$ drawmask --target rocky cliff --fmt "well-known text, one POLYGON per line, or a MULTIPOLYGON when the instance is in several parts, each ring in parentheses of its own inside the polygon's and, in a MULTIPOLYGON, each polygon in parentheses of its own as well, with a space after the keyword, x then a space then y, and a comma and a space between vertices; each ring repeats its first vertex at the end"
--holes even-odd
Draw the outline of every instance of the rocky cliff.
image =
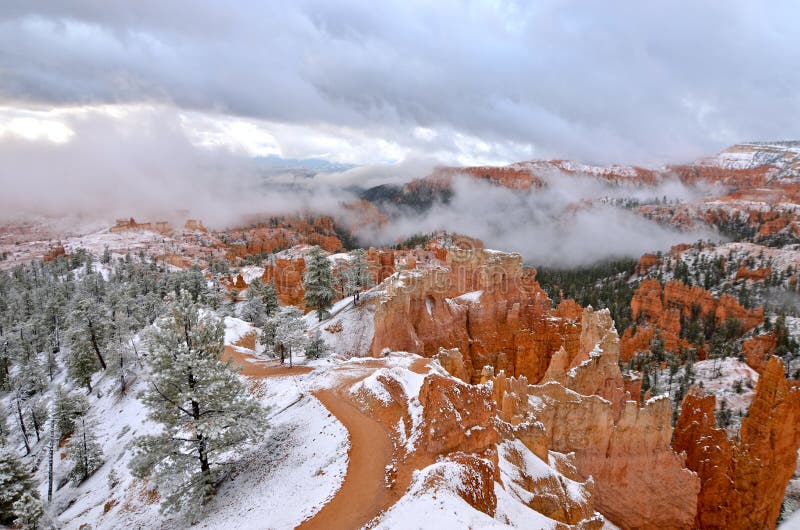
POLYGON ((686 454, 688 467, 697 473, 701 481, 695 527, 706 529, 766 529, 775 528, 785 490, 794 470, 800 441, 800 391, 792 387, 784 377, 782 364, 778 358, 772 356, 762 371, 748 416, 743 420, 738 442, 728 438, 724 431, 716 428, 714 395, 705 396, 696 391, 690 392, 683 403, 681 414, 676 425, 673 446, 675 450, 686 454))
POLYGON ((516 376, 523 376, 537 382, 544 374, 552 356, 562 346, 572 353, 577 353, 580 331, 575 315, 574 304, 566 303, 553 310, 549 299, 536 282, 534 270, 523 268, 520 256, 481 249, 469 250, 449 249, 441 266, 404 272, 388 281, 383 295, 375 308, 375 333, 370 351, 376 355, 385 348, 415 352, 429 357, 438 354, 440 348, 458 348, 463 355, 466 369, 473 381, 478 381, 482 367, 488 365, 516 376))

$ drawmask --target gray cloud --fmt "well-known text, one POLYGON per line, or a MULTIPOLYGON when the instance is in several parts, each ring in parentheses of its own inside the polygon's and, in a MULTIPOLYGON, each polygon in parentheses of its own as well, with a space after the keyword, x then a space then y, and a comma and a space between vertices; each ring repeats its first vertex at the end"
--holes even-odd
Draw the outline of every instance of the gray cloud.
POLYGON ((664 197, 672 201, 693 201, 704 195, 707 189, 683 186, 679 181, 666 180, 653 187, 611 185, 591 177, 554 174, 548 176, 546 187, 525 192, 512 190, 469 178, 459 178, 454 181, 452 198, 448 205, 438 204, 424 214, 401 212, 387 225, 364 235, 365 239, 387 246, 411 235, 445 230, 479 238, 490 248, 520 252, 527 262, 539 265, 562 266, 583 265, 609 258, 638 257, 647 252, 666 249, 678 243, 719 237, 711 230, 700 228, 688 232, 680 232, 643 218, 629 210, 615 207, 596 199, 635 197, 645 201, 664 197))
POLYGON ((141 0, 127 3, 8 0, 0 8, 0 99, 50 105, 158 101, 188 109, 219 112, 305 126, 352 128, 420 153, 463 152, 476 146, 463 144, 463 135, 481 139, 488 157, 562 157, 594 162, 660 161, 693 158, 739 140, 800 138, 800 59, 800 37, 794 26, 800 15, 798 3, 786 0, 764 4, 740 0, 725 2, 666 1, 648 2, 455 2, 390 1, 379 4, 355 1, 243 2, 231 3, 141 0), (437 136, 421 138, 412 133, 415 126, 436 130, 437 136))
POLYGON ((0 140, 0 222, 36 219, 43 216, 82 222, 112 222, 114 218, 132 216, 148 219, 181 220, 186 214, 204 220, 210 227, 224 227, 240 223, 251 216, 292 213, 304 208, 332 214, 338 211, 341 201, 353 199, 351 195, 332 183, 315 182, 313 187, 302 185, 311 179, 293 178, 288 181, 265 170, 256 159, 241 156, 222 149, 208 150, 191 143, 178 115, 169 108, 154 107, 146 109, 139 108, 122 119, 98 110, 65 115, 60 118, 75 134, 69 142, 35 141, 9 136, 0 140))

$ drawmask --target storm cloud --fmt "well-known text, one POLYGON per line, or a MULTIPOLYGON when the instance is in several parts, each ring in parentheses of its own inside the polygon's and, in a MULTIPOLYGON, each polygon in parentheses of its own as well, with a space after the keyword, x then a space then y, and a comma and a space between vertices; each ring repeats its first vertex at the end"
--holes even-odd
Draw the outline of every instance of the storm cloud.
MULTIPOLYGON (((368 154, 378 148, 363 139, 381 140, 392 162, 410 155, 461 161, 509 161, 548 157, 573 158, 588 162, 660 162, 690 159, 739 141, 800 138, 800 33, 795 30, 800 8, 791 0, 762 3, 745 1, 567 2, 555 0, 536 2, 389 1, 381 2, 306 0, 295 2, 215 2, 142 0, 124 3, 54 0, 7 0, 0 7, 0 98, 5 105, 40 106, 158 103, 189 111, 262 120, 265 127, 298 127, 351 140, 304 154, 301 145, 285 156, 319 155, 359 163, 378 162, 368 154)), ((292 150, 283 140, 277 135, 278 150, 292 150)))

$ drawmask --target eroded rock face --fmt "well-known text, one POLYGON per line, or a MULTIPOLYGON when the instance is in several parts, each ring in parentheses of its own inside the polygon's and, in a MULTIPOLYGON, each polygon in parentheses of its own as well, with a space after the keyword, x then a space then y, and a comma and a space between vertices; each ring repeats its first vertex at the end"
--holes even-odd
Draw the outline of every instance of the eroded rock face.
POLYGON ((552 355, 562 346, 573 355, 577 352, 580 329, 578 323, 574 321, 575 307, 569 303, 560 305, 554 312, 547 296, 534 280, 535 271, 523 269, 521 256, 480 249, 468 250, 450 249, 443 255, 447 268, 409 271, 403 272, 398 280, 391 279, 387 286, 386 295, 377 305, 375 315, 375 332, 370 352, 378 355, 384 348, 409 351, 430 357, 438 354, 440 348, 458 348, 473 382, 478 383, 482 368, 487 365, 515 376, 525 375, 530 381, 538 381, 545 374, 552 355))
POLYGON ((462 384, 453 379, 436 375, 429 375, 425 379, 419 394, 419 401, 423 408, 423 422, 421 444, 427 452, 440 454, 458 451, 480 453, 493 448, 500 438, 494 424, 496 413, 491 397, 490 391, 487 387, 462 384))
POLYGON ((768 334, 754 336, 742 342, 742 347, 745 359, 748 365, 759 373, 766 367, 777 344, 777 336, 773 333, 766 333, 768 334))
POLYGON ((520 447, 517 442, 506 442, 499 446, 499 457, 510 464, 502 467, 512 470, 502 478, 506 483, 506 488, 519 493, 519 498, 524 499, 524 503, 534 510, 552 519, 582 530, 601 530, 605 520, 594 510, 594 484, 592 480, 581 481, 579 477, 569 475, 575 471, 568 456, 553 454, 552 461, 563 471, 559 473, 544 469, 542 465, 527 457, 524 448, 520 447))
POLYGON ((696 392, 690 392, 685 399, 675 430, 674 449, 686 453, 688 467, 697 473, 703 483, 698 498, 698 510, 695 524, 697 528, 712 529, 734 528, 749 529, 764 529, 775 528, 785 489, 794 471, 800 439, 800 391, 791 387, 784 377, 782 362, 773 356, 762 370, 748 417, 743 420, 738 444, 731 441, 722 430, 716 428, 714 396, 703 396, 696 392))
POLYGON ((529 392, 539 404, 534 416, 545 425, 550 449, 564 453, 574 452, 577 470, 585 477, 593 476, 596 486, 596 505, 599 511, 624 528, 692 528, 697 506, 697 494, 701 486, 696 476, 684 467, 683 460, 670 447, 672 409, 668 400, 662 399, 648 402, 640 409, 635 402, 626 402, 616 422, 610 402, 596 396, 583 396, 569 390, 556 382, 531 387, 529 392))
POLYGON ((621 358, 626 361, 633 357, 637 351, 647 350, 656 334, 660 337, 668 351, 676 351, 681 347, 689 348, 698 347, 702 356, 703 344, 692 345, 680 336, 682 319, 711 317, 717 325, 723 325, 730 317, 741 322, 744 332, 763 323, 764 313, 761 307, 751 310, 746 309, 731 295, 723 295, 717 299, 709 292, 698 286, 688 286, 678 281, 667 282, 663 287, 657 280, 647 279, 642 281, 631 301, 632 319, 644 322, 635 329, 629 328, 622 337, 621 358))
POLYGON ((370 248, 367 255, 367 259, 371 269, 375 277, 374 279, 376 284, 381 282, 390 276, 395 272, 395 252, 390 249, 380 249, 370 248))
POLYGON ((619 339, 607 310, 597 311, 588 308, 583 311, 578 352, 571 360, 563 350, 553 356, 548 372, 548 382, 531 386, 524 381, 498 374, 493 380, 493 394, 500 418, 515 425, 515 430, 529 435, 532 452, 544 445, 551 451, 574 454, 576 470, 583 479, 593 477, 595 484, 595 502, 597 509, 623 528, 691 528, 695 516, 699 479, 684 467, 682 458, 670 447, 672 409, 668 399, 650 400, 641 408, 631 398, 619 369, 619 339), (533 430, 530 425, 541 425, 533 430))
POLYGON ((265 264, 261 281, 266 284, 274 284, 275 289, 279 300, 282 305, 293 305, 301 307, 305 307, 304 298, 305 293, 302 285, 303 277, 305 270, 305 261, 303 258, 293 259, 285 259, 277 258, 274 263, 269 263, 265 264))

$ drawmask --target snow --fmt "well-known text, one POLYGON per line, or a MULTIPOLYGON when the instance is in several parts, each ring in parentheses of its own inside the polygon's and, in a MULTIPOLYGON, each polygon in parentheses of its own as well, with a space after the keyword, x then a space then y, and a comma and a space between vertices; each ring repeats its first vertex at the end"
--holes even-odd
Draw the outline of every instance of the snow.
POLYGON ((409 370, 407 366, 394 366, 392 367, 378 369, 351 387, 350 393, 356 396, 366 392, 387 405, 392 402, 392 397, 381 381, 386 380, 398 382, 407 400, 406 405, 411 422, 411 433, 401 432, 401 436, 405 441, 406 450, 410 452, 414 450, 417 442, 421 435, 420 427, 423 420, 423 409, 419 401, 419 393, 426 376, 409 370))
MULTIPOLYGON (((256 393, 264 405, 270 406, 270 427, 264 440, 244 451, 240 462, 234 465, 229 480, 223 483, 197 527, 208 528, 271 529, 292 528, 318 511, 339 489, 347 468, 349 444, 347 431, 316 398, 306 393, 303 378, 314 378, 314 373, 305 376, 277 377, 258 381, 256 393)), ((155 432, 158 427, 145 419, 146 412, 135 396, 144 383, 140 379, 121 400, 108 390, 114 381, 106 379, 97 384, 102 397, 91 404, 99 425, 99 439, 104 449, 106 464, 78 488, 69 484, 58 490, 54 499, 55 506, 65 510, 60 519, 66 529, 76 529, 87 523, 98 529, 113 529, 128 526, 136 528, 187 528, 190 524, 179 516, 165 516, 159 513, 159 506, 148 493, 148 485, 130 477, 128 465, 132 452, 129 445, 135 436, 155 432), (119 477, 120 483, 109 492, 108 475, 113 470, 119 477)), ((69 467, 68 460, 61 460, 57 453, 55 461, 56 478, 65 476, 69 467)))
POLYGON ((243 530, 292 528, 313 515, 338 491, 347 469, 349 444, 347 429, 315 398, 307 394, 294 405, 281 412, 283 407, 297 400, 299 393, 294 377, 270 378, 261 383, 268 392, 263 400, 279 413, 271 418, 267 440, 247 454, 236 467, 232 480, 225 482, 209 507, 209 514, 196 526, 203 528, 235 528, 243 530))
POLYGON ((452 462, 438 462, 415 472, 412 484, 406 494, 394 505, 369 526, 374 529, 403 530, 436 528, 438 530, 460 530, 466 528, 497 529, 510 527, 477 510, 463 500, 456 492, 461 483, 462 470, 460 466, 452 462), (433 476, 445 476, 445 483, 432 487, 425 483, 433 476))
MULTIPOLYGON (((512 528, 544 530, 557 528, 559 523, 528 507, 525 503, 530 500, 531 494, 514 483, 514 479, 521 479, 520 470, 503 457, 505 452, 511 450, 517 451, 523 456, 525 473, 534 480, 541 477, 552 476, 565 485, 566 493, 581 503, 585 498, 586 492, 582 485, 563 476, 535 456, 519 440, 501 443, 498 447, 500 456, 499 463, 503 483, 494 482, 494 490, 497 500, 497 507, 493 517, 474 508, 459 496, 457 492, 464 482, 464 473, 468 472, 458 464, 446 460, 435 463, 414 473, 413 481, 408 491, 399 501, 369 526, 378 529, 420 529, 435 528, 442 530, 470 528, 493 529, 507 529, 512 528)), ((605 528, 611 530, 617 528, 609 523, 605 528)))
POLYGON ((476 303, 480 301, 480 297, 481 297, 483 293, 482 289, 477 291, 473 291, 465 293, 455 298, 457 300, 467 302, 476 303))
POLYGON ((785 521, 779 525, 777 530, 800 530, 800 511, 796 511, 785 521))
POLYGON ((263 276, 264 272, 264 268, 259 266, 243 266, 240 272, 245 282, 249 285, 255 279, 259 279, 263 276))
POLYGON ((322 337, 335 354, 343 357, 364 356, 370 349, 374 333, 374 315, 375 307, 370 300, 375 294, 372 290, 361 294, 361 301, 358 306, 353 306, 351 297, 346 298, 336 303, 331 310, 331 316, 319 323, 314 312, 305 316, 310 332, 319 330, 322 337))
MULTIPOLYGON (((157 432, 160 427, 146 419, 146 411, 142 403, 134 397, 144 384, 142 377, 131 385, 124 397, 118 398, 112 389, 116 381, 106 378, 97 383, 94 395, 101 394, 100 398, 90 398, 92 415, 98 422, 98 441, 103 448, 105 464, 88 479, 77 487, 69 483, 54 492, 54 505, 56 513, 63 511, 59 517, 65 529, 78 528, 90 520, 95 528, 116 528, 130 524, 140 526, 142 521, 166 519, 158 514, 158 505, 148 502, 147 487, 131 477, 128 465, 133 452, 131 446, 134 437, 157 432), (119 479, 119 484, 109 491, 109 475, 113 470, 119 479), (107 503, 111 503, 106 511, 107 503)), ((68 460, 62 460, 60 454, 65 450, 59 449, 54 460, 55 477, 63 477, 68 472, 70 465, 68 460)), ((46 482, 42 483, 40 494, 46 495, 46 482)))
POLYGON ((252 324, 251 324, 241 319, 234 317, 227 316, 224 318, 225 330, 225 334, 224 343, 227 345, 232 345, 243 337, 249 333, 258 331, 252 324))

